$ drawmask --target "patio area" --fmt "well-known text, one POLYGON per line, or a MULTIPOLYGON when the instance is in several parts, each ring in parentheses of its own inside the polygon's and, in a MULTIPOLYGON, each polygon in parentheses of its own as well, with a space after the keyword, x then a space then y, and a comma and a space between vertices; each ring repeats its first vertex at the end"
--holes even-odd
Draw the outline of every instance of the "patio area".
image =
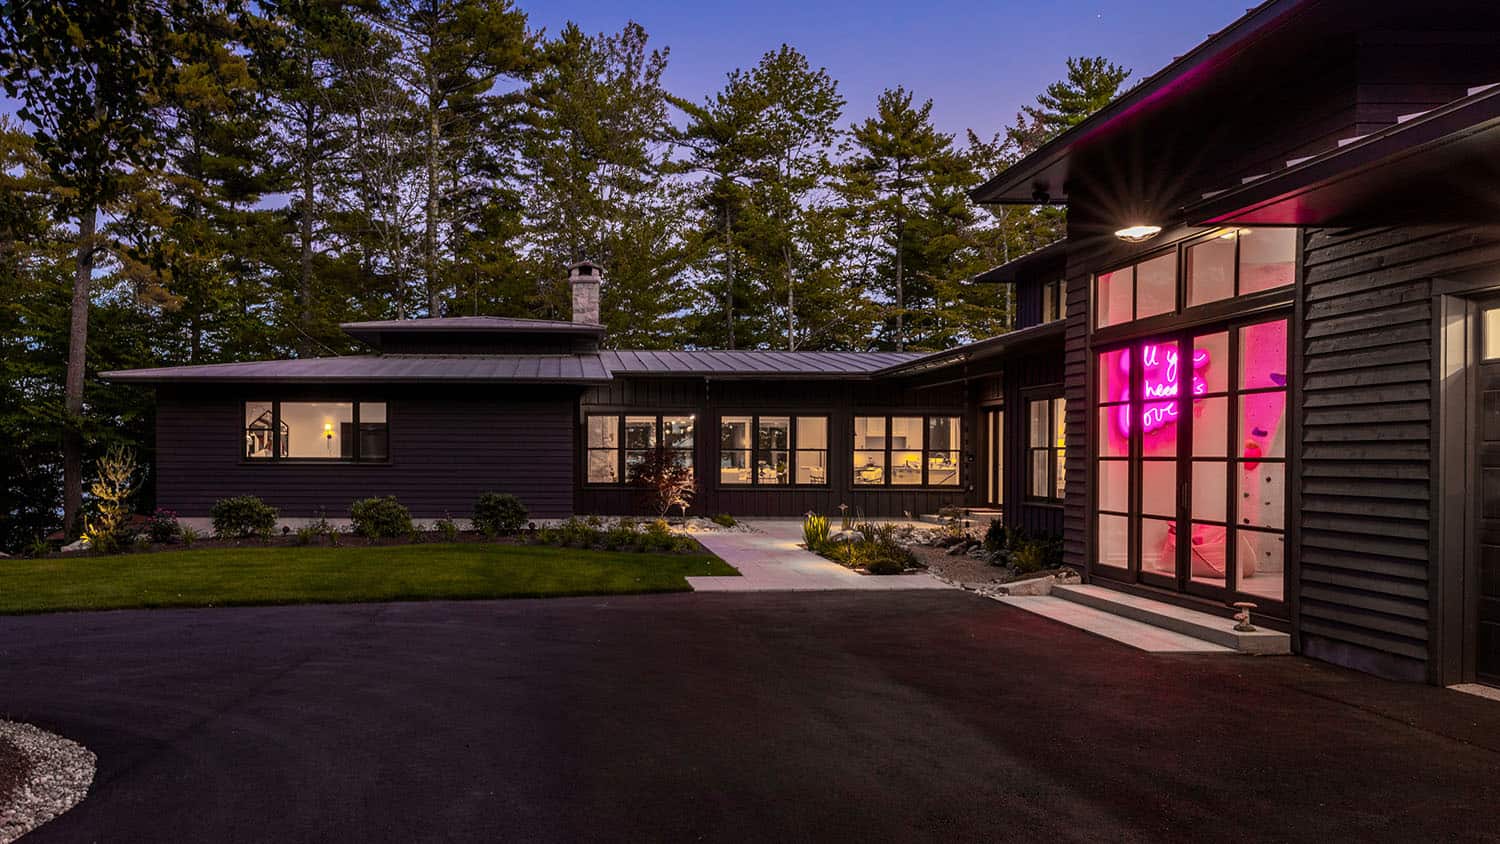
POLYGON ((926 573, 883 576, 862 575, 802 548, 802 521, 795 519, 744 520, 753 531, 695 534, 695 538, 712 552, 740 571, 742 576, 737 578, 687 577, 688 581, 695 591, 734 591, 739 592, 786 591, 954 589, 926 573))

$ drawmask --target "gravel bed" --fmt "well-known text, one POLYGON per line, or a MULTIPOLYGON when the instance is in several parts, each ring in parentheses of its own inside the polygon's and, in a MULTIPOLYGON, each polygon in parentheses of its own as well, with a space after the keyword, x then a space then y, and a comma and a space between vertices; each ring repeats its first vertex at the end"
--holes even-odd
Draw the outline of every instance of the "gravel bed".
POLYGON ((0 742, 13 748, 27 761, 17 769, 23 773, 18 782, 8 793, 0 788, 0 844, 9 844, 28 832, 76 805, 86 794, 95 774, 96 757, 93 753, 76 743, 27 724, 0 720, 0 742))
POLYGON ((990 564, 987 560, 972 558, 966 554, 948 555, 945 549, 919 545, 913 545, 910 549, 920 562, 926 565, 930 573, 952 583, 967 586, 975 586, 998 583, 1008 580, 1008 569, 990 564))

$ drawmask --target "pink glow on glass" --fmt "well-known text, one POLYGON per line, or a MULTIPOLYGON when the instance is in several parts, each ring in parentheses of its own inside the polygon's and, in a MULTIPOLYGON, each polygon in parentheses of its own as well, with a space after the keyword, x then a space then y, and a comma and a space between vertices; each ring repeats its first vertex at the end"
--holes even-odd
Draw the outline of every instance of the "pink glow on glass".
MULTIPOLYGON (((1174 346, 1160 346, 1156 344, 1145 344, 1139 349, 1142 369, 1142 396, 1145 401, 1141 411, 1142 431, 1147 434, 1177 421, 1179 410, 1176 398, 1179 394, 1182 374, 1180 366, 1180 351, 1174 346)), ((1207 392, 1207 384, 1201 372, 1211 363, 1208 350, 1198 349, 1193 352, 1191 363, 1191 394, 1199 397, 1207 392)), ((1116 417, 1116 424, 1121 434, 1128 436, 1131 425, 1131 412, 1129 404, 1120 407, 1116 417)), ((1127 369, 1127 358, 1121 357, 1122 369, 1127 369)), ((1128 399, 1128 393, 1120 398, 1128 399)))

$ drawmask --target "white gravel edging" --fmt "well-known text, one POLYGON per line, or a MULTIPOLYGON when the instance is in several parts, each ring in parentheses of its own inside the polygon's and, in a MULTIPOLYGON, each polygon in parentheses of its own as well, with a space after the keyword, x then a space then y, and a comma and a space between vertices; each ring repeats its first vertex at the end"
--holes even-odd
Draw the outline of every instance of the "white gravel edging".
POLYGON ((24 723, 0 720, 0 737, 12 744, 31 761, 32 767, 24 781, 8 801, 0 804, 0 844, 8 844, 73 807, 86 795, 95 775, 97 756, 80 744, 24 723))

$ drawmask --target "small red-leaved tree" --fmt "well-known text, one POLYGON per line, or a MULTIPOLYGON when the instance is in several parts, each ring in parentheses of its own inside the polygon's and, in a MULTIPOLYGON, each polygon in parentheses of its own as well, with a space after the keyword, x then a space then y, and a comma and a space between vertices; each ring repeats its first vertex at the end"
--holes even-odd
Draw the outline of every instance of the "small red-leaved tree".
POLYGON ((695 491, 695 482, 692 470, 679 464, 674 456, 652 451, 631 469, 631 482, 640 489, 648 507, 663 518, 672 507, 678 507, 684 516, 692 501, 695 491))

